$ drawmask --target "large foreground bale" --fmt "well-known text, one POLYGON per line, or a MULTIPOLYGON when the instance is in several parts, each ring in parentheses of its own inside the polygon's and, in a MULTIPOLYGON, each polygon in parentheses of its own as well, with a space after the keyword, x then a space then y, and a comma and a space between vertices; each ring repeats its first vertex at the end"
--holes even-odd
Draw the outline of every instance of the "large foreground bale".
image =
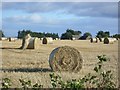
POLYGON ((104 38, 104 44, 112 44, 116 41, 115 40, 114 38, 106 38, 108 37, 104 38))
POLYGON ((76 72, 80 71, 80 70, 82 67, 83 60, 81 55, 79 51, 74 48, 67 46, 61 46, 63 47, 59 47, 53 50, 50 55, 49 59, 49 63, 52 70, 55 71, 65 71, 72 72, 76 72))
POLYGON ((50 37, 46 37, 42 39, 42 44, 49 44, 53 42, 53 39, 50 37))

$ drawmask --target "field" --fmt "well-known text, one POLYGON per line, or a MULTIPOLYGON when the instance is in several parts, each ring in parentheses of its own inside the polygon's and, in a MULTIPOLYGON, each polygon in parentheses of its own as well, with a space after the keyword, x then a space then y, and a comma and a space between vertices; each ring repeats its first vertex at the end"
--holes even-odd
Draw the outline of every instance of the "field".
POLYGON ((53 41, 53 44, 42 45, 40 42, 39 49, 35 50, 29 49, 24 50, 16 49, 20 47, 22 42, 21 40, 18 40, 14 42, 4 41, 2 41, 2 45, 1 48, 4 48, 0 50, 2 50, 2 70, 3 68, 2 74, 2 78, 8 77, 9 78, 12 80, 12 87, 20 87, 19 79, 22 78, 26 79, 27 80, 29 79, 34 83, 38 82, 39 83, 43 85, 43 87, 48 88, 50 88, 51 87, 49 74, 52 73, 49 64, 48 59, 49 61, 49 56, 52 50, 56 48, 56 47, 63 46, 68 45, 66 46, 71 46, 75 48, 80 51, 84 61, 83 62, 83 66, 80 72, 76 73, 62 72, 54 72, 60 75, 63 79, 63 80, 78 79, 89 73, 89 72, 94 73, 93 69, 96 63, 97 63, 97 58, 95 58, 99 55, 104 55, 102 54, 108 55, 106 56, 110 58, 110 61, 106 63, 105 62, 104 68, 107 70, 112 70, 115 79, 114 80, 117 85, 117 70, 118 52, 118 41, 117 41, 112 44, 103 44, 103 42, 95 43, 90 43, 89 40, 78 40, 74 41, 68 40, 59 40, 53 41))

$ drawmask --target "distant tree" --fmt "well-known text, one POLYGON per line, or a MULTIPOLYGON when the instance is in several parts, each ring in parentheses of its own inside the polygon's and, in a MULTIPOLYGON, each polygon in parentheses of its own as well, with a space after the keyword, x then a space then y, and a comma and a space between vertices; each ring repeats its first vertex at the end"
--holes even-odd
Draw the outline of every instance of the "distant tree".
POLYGON ((0 32, 0 37, 5 37, 4 33, 1 29, 0 32))
POLYGON ((98 31, 97 36, 95 36, 99 38, 110 37, 110 32, 109 31, 103 32, 105 31, 98 31))
POLYGON ((69 32, 64 33, 62 34, 61 39, 65 39, 72 40, 72 34, 69 32))
POLYGON ((33 37, 43 38, 44 37, 52 37, 53 39, 58 38, 59 38, 58 33, 57 34, 55 33, 46 33, 42 32, 44 33, 38 32, 33 32, 30 30, 21 30, 23 31, 18 31, 18 38, 24 38, 25 36, 25 35, 29 34, 33 37))
POLYGON ((52 36, 53 39, 59 38, 58 32, 57 34, 53 33, 52 36))
POLYGON ((120 34, 116 34, 111 36, 114 38, 119 39, 120 39, 120 34))
POLYGON ((74 30, 70 29, 68 29, 67 28, 66 33, 72 33, 70 34, 74 35, 74 30))
POLYGON ((105 33, 105 37, 110 37, 110 32, 109 31, 105 31, 107 32, 103 32, 105 33))
POLYGON ((84 35, 79 38, 79 39, 83 40, 90 39, 92 36, 92 34, 88 32, 86 32, 83 34, 84 35))
POLYGON ((72 34, 73 35, 79 35, 83 32, 79 31, 76 31, 72 29, 67 29, 66 32, 68 32, 72 34))
POLYGON ((88 32, 85 32, 83 36, 85 37, 92 36, 92 34, 88 32))
POLYGON ((25 30, 23 29, 22 31, 18 31, 18 38, 24 38, 25 36, 25 35, 33 33, 30 31, 32 30, 25 30))
POLYGON ((67 39, 71 40, 73 35, 79 35, 83 32, 79 31, 76 31, 71 29, 67 29, 66 32, 61 35, 61 39, 67 39))
POLYGON ((74 35, 79 35, 83 33, 80 31, 74 31, 74 35))

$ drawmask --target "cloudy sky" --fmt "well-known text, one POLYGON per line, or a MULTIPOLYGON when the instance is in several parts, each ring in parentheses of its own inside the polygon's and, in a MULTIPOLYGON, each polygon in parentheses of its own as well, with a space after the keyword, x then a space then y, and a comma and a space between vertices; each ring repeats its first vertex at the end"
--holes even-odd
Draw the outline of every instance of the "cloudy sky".
POLYGON ((118 33, 118 3, 116 2, 3 2, 2 5, 2 29, 4 32, 6 36, 17 36, 18 29, 19 30, 21 30, 26 29, 38 32, 50 32, 59 33, 60 36, 61 34, 61 33, 65 32, 67 28, 72 28, 70 29, 78 30, 82 31, 83 35, 86 32, 90 32, 95 36, 97 32, 101 30, 106 31, 110 31, 111 35, 112 34, 118 33))

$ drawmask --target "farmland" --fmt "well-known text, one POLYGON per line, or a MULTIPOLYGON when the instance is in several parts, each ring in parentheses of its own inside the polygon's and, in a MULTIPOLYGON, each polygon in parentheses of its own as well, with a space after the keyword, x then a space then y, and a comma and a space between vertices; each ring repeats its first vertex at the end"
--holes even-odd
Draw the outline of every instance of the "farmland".
POLYGON ((106 56, 110 58, 110 61, 106 63, 105 64, 104 66, 105 70, 112 70, 114 77, 114 82, 117 83, 117 70, 118 52, 118 41, 117 41, 112 44, 103 44, 103 42, 95 43, 90 43, 90 41, 88 40, 56 40, 51 44, 43 45, 40 41, 39 48, 40 49, 28 49, 24 50, 18 49, 22 44, 22 40, 18 40, 14 42, 4 41, 1 42, 2 44, 1 48, 2 52, 2 70, 3 68, 2 74, 2 78, 8 77, 9 78, 12 80, 12 87, 20 87, 19 78, 23 78, 27 80, 29 79, 34 83, 38 82, 39 83, 43 85, 43 87, 48 88, 50 88, 51 87, 49 74, 52 73, 48 60, 49 60, 49 56, 53 49, 54 49, 60 46, 70 46, 76 48, 81 54, 83 58, 83 66, 80 72, 76 73, 62 72, 54 72, 60 75, 63 79, 63 80, 78 79, 89 73, 89 72, 94 73, 93 69, 96 63, 97 63, 97 58, 95 58, 99 55, 104 55, 102 54, 108 55, 106 56))

